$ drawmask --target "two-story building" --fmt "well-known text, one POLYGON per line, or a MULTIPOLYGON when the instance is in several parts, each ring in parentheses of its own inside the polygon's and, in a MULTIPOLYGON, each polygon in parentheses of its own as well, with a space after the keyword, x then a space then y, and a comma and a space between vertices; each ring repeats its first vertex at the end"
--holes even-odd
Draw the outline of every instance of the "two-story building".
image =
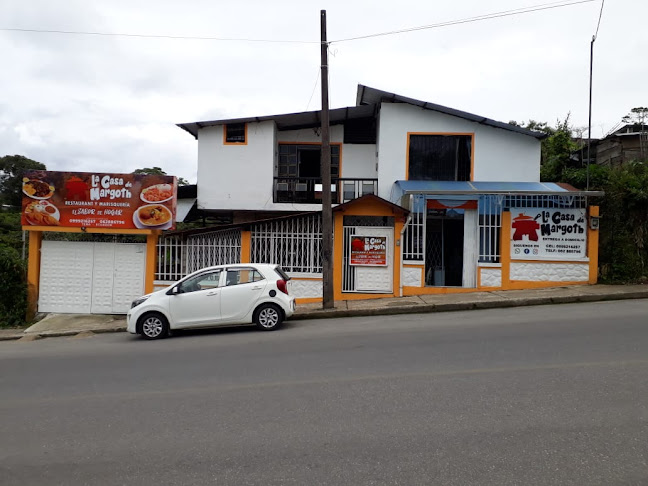
MULTIPOLYGON (((335 257, 337 299, 505 288, 520 288, 596 282, 597 233, 588 222, 599 213, 586 205, 589 194, 565 185, 539 182, 541 141, 545 134, 454 109, 359 85, 355 106, 330 110, 332 201, 336 206, 335 257), (361 253, 359 241, 372 237, 388 250, 361 253)), ((304 247, 321 238, 317 224, 310 226, 303 218, 317 218, 321 209, 320 111, 186 123, 178 125, 198 140, 197 208, 228 218, 232 224, 221 231, 240 230, 253 241, 240 243, 242 261, 268 260, 284 265, 296 278, 309 281, 300 297, 316 299, 321 293, 321 267, 317 249, 304 247)), ((194 237, 207 231, 198 231, 184 236, 194 237)))

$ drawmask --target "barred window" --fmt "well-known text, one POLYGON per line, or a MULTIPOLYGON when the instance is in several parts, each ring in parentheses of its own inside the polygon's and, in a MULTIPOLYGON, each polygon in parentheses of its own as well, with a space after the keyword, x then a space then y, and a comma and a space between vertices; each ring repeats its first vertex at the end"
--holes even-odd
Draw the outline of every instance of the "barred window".
POLYGON ((271 263, 280 265, 286 272, 309 273, 322 273, 322 267, 321 255, 322 247, 321 214, 315 214, 274 221, 253 224, 251 228, 251 260, 256 263, 271 263))

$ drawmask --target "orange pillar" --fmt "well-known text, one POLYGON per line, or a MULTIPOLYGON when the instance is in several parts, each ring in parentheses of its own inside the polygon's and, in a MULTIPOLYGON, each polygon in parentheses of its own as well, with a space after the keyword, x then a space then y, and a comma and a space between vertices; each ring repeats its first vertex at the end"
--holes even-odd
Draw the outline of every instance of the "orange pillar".
POLYGON ((41 258, 42 231, 29 231, 29 238, 28 261, 27 286, 27 310, 26 319, 29 323, 33 319, 37 311, 39 291, 40 262, 41 258))
POLYGON ((501 278, 501 283, 502 289, 510 289, 510 272, 511 258, 510 254, 511 240, 511 215, 510 211, 503 211, 501 221, 500 246, 501 278))
POLYGON ((251 263, 251 232, 248 230, 241 230, 241 246, 240 263, 251 263))
MULTIPOLYGON (((599 230, 594 230, 590 228, 588 223, 587 248, 587 253, 589 260, 589 284, 596 284, 598 276, 598 259, 599 237, 599 230)), ((599 217, 599 206, 589 206, 589 216, 599 217)))
POLYGON ((154 291, 154 283, 156 271, 157 257, 157 247, 160 230, 152 231, 147 235, 146 265, 145 280, 145 295, 154 291))
POLYGON ((343 211, 339 211, 334 214, 333 229, 334 227, 333 244, 333 277, 334 299, 337 300, 343 300, 342 287, 343 255, 343 241, 344 237, 343 226, 343 211))

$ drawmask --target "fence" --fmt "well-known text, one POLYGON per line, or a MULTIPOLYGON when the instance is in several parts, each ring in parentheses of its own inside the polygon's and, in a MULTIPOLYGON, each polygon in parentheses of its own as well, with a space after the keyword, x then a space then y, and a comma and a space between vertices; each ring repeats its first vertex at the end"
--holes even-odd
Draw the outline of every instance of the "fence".
POLYGON ((159 239, 158 246, 156 280, 169 281, 174 281, 201 268, 216 265, 241 262, 241 229, 234 229, 209 232, 185 236, 181 235, 172 235, 164 236, 159 239))
POLYGON ((251 224, 251 261, 273 263, 279 264, 286 272, 309 273, 322 273, 321 247, 322 243, 321 214, 317 213, 284 219, 251 224))
POLYGON ((240 228, 185 235, 178 234, 159 237, 157 249, 157 262, 156 281, 175 281, 192 272, 205 267, 233 263, 239 263, 243 260, 260 263, 275 263, 281 265, 286 272, 315 274, 322 273, 321 249, 322 241, 321 218, 320 213, 315 213, 276 220, 250 224, 250 255, 241 256, 243 230, 240 228))

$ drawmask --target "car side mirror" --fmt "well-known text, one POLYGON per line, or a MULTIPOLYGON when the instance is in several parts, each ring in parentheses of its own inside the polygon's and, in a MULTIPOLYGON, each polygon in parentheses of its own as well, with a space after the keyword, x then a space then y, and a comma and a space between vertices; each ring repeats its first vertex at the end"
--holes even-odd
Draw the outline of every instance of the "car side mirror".
POLYGON ((182 291, 179 285, 177 285, 173 287, 166 293, 169 295, 176 295, 182 293, 182 291))

